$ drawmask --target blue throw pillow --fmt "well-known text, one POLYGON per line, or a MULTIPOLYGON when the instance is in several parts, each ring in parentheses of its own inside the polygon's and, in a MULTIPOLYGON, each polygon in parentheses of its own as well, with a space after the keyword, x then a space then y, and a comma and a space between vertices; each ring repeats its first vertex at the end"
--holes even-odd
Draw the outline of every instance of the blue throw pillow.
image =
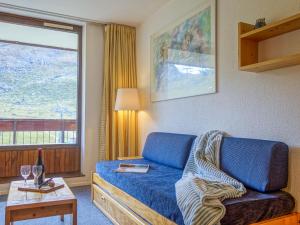
POLYGON ((180 169, 184 169, 186 163, 190 153, 192 144, 196 136, 192 135, 179 134, 167 133, 157 132, 153 132, 148 135, 144 148, 143 153, 143 158, 162 164, 180 169))
POLYGON ((220 157, 221 169, 228 174, 242 182, 247 187, 262 192, 277 191, 287 186, 288 174, 288 146, 281 142, 261 140, 241 138, 225 137, 222 141, 220 152, 220 157))

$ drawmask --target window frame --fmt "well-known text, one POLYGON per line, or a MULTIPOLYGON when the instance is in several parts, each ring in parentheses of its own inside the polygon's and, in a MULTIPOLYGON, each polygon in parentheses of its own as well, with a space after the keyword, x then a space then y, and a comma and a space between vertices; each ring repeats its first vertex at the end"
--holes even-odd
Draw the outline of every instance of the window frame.
MULTIPOLYGON (((4 145, 0 145, 0 150, 6 150, 10 149, 14 150, 31 149, 36 146, 49 149, 54 148, 68 148, 79 147, 81 150, 81 144, 82 112, 82 39, 82 32, 83 28, 82 26, 68 23, 51 20, 25 16, 2 12, 0 12, 0 22, 3 22, 20 25, 35 27, 46 29, 62 31, 66 32, 75 33, 78 35, 78 55, 77 60, 78 64, 77 77, 77 127, 76 136, 77 134, 76 143, 68 144, 61 143, 57 144, 26 144, 22 145, 20 144, 4 145)), ((0 41, 15 44, 19 44, 40 47, 60 49, 64 49, 64 48, 33 44, 28 43, 24 43, 16 41, 4 41, 0 41)))

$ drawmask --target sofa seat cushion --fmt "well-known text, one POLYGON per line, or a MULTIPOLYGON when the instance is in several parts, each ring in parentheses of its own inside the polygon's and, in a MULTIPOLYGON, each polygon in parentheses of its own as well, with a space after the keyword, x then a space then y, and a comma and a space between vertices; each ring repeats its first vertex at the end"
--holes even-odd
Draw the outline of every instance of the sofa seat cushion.
POLYGON ((175 188, 174 184, 182 177, 182 170, 166 166, 144 159, 136 159, 138 160, 104 161, 97 163, 96 168, 96 172, 105 180, 124 191, 162 215, 183 225, 183 219, 177 205, 175 193, 175 188), (130 163, 149 164, 150 166, 149 172, 145 174, 131 173, 117 173, 112 171, 117 168, 121 162, 124 163, 130 163))
POLYGON ((184 169, 185 165, 190 153, 192 144, 196 136, 192 135, 179 134, 167 133, 157 132, 153 132, 148 135, 143 151, 143 157, 150 160, 169 166, 176 167, 174 168, 184 169))
MULTIPOLYGON (((96 171, 103 179, 127 193, 167 218, 180 225, 184 225, 182 215, 177 205, 175 190, 175 183, 182 177, 182 170, 170 167, 145 159, 139 159, 135 160, 113 161, 103 161, 96 164, 96 171), (125 173, 117 173, 112 171, 117 168, 120 162, 125 163, 134 163, 149 164, 150 168, 149 172, 145 174, 125 173)), ((225 216, 222 221, 222 224, 235 225, 249 224, 249 221, 253 222, 278 216, 284 215, 292 211, 294 206, 294 200, 290 195, 284 192, 279 192, 268 194, 264 194, 249 190, 243 197, 235 199, 229 199, 224 201, 227 211, 225 216)))
POLYGON ((224 200, 223 204, 225 205, 226 209, 226 213, 225 217, 221 221, 221 225, 242 225, 255 223, 260 221, 282 216, 288 214, 292 212, 295 206, 295 202, 293 197, 289 193, 282 191, 278 191, 270 193, 261 193, 247 188, 247 193, 240 198, 228 199, 224 200))
POLYGON ((288 172, 288 146, 281 142, 252 139, 228 137, 224 137, 222 141, 220 153, 220 161, 221 169, 229 175, 241 181, 246 187, 262 192, 277 191, 287 186, 288 172))

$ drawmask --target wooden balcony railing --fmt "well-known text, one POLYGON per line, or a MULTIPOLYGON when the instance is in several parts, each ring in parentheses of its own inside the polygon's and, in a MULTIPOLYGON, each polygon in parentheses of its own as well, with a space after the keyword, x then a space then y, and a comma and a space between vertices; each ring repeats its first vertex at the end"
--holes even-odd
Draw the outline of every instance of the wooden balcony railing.
POLYGON ((77 125, 76 120, 71 120, 63 119, 65 120, 55 119, 0 119, 0 145, 13 145, 50 144, 75 144, 77 136, 77 125))
POLYGON ((81 162, 81 151, 79 145, 73 145, 77 143, 77 125, 76 120, 64 120, 42 119, 0 119, 0 148, 0 162, 0 183, 6 183, 11 179, 21 179, 20 174, 20 165, 31 165, 35 164, 37 157, 37 148, 42 146, 46 173, 49 176, 77 176, 80 174, 81 162))

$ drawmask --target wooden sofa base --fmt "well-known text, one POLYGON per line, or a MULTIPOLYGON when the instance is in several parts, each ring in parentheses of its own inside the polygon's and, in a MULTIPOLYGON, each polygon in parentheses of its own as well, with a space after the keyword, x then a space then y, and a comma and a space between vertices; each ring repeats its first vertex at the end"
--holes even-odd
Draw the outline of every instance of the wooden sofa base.
POLYGON ((93 173, 92 178, 92 199, 94 203, 114 224, 127 225, 147 225, 151 224, 168 225, 177 225, 171 221, 129 195, 118 188, 110 184, 100 177, 97 173, 93 173))
POLYGON ((299 225, 300 223, 299 221, 300 219, 299 213, 296 213, 296 212, 287 215, 272 219, 267 220, 252 224, 253 225, 299 225))
MULTIPOLYGON (((116 225, 150 225, 148 224, 157 225, 176 225, 175 223, 161 215, 147 206, 137 200, 123 191, 102 179, 97 173, 92 173, 92 183, 91 187, 92 199, 93 203, 116 225)), ((300 218, 298 213, 291 213, 291 214, 273 219, 263 221, 251 225, 299 225, 300 218)))

